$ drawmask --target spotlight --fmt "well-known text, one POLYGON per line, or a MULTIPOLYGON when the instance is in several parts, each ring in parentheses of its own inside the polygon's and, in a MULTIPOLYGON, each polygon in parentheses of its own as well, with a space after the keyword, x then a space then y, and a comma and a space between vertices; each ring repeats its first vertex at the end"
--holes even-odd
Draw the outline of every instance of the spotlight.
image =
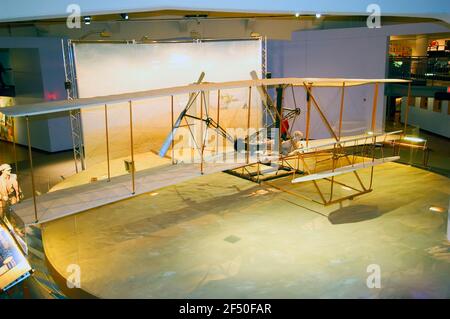
POLYGON ((408 137, 404 137, 404 141, 405 140, 410 142, 419 143, 427 141, 423 139, 418 137, 410 136, 406 136, 408 137))
POLYGON ((84 24, 89 25, 91 22, 91 16, 86 16, 82 19, 84 20, 84 24))
POLYGON ((121 13, 120 15, 123 20, 129 20, 129 17, 127 13, 121 13))
POLYGON ((111 37, 112 35, 112 33, 107 31, 102 31, 100 34, 101 37, 111 37))
POLYGON ((321 13, 317 13, 315 14, 316 18, 321 18, 322 14, 321 16, 321 13))
POLYGON ((429 209, 430 211, 442 213, 446 211, 445 210, 443 207, 435 206, 430 206, 429 209))

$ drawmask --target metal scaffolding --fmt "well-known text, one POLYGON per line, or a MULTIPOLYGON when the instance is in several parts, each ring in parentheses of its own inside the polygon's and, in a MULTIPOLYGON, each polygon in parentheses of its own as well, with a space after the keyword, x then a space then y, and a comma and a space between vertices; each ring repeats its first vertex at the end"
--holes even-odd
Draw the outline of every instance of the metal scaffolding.
MULTIPOLYGON (((77 174, 81 170, 85 170, 84 146, 81 122, 81 110, 74 110, 69 112, 73 150, 75 169, 77 174)), ((77 84, 76 79, 76 74, 74 62, 74 54, 72 41, 63 39, 61 43, 64 61, 65 71, 65 86, 67 94, 67 98, 69 100, 78 98, 77 84)))

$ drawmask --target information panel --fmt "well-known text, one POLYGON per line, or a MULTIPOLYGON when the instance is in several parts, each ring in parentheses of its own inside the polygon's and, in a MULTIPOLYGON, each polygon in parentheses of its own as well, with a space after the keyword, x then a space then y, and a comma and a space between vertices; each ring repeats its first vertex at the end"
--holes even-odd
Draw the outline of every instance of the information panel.
POLYGON ((0 221, 0 291, 5 291, 16 284, 30 276, 32 270, 28 262, 6 226, 0 221))

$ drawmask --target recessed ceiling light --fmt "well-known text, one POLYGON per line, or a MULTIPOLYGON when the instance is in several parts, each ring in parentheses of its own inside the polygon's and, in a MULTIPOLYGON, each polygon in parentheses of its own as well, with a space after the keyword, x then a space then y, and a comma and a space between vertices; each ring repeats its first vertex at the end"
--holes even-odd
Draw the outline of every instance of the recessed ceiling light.
POLYGON ((91 23, 91 16, 85 16, 83 19, 85 24, 88 25, 91 23))
POLYGON ((120 15, 123 20, 129 20, 129 17, 127 13, 123 13, 121 14, 120 15))

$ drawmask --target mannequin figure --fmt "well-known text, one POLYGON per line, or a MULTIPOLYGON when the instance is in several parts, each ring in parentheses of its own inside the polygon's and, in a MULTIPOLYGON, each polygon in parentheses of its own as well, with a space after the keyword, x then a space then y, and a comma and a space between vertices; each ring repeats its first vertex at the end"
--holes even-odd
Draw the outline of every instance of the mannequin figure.
POLYGON ((11 173, 11 166, 8 164, 2 164, 0 167, 0 200, 0 214, 2 218, 5 213, 7 205, 17 204, 20 200, 20 190, 17 179, 17 175, 11 173))
POLYGON ((303 133, 300 131, 294 131, 292 138, 286 140, 281 143, 281 147, 282 153, 283 155, 287 155, 291 152, 302 147, 302 146, 301 142, 303 137, 303 133))

